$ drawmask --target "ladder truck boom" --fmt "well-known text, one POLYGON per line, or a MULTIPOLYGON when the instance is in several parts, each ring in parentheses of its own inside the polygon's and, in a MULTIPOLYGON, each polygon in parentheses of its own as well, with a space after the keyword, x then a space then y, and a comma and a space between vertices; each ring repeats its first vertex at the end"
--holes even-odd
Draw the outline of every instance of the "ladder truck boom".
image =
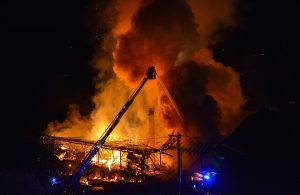
POLYGON ((92 159, 103 145, 108 137, 112 132, 117 125, 124 114, 128 109, 133 102, 135 98, 148 80, 156 78, 156 74, 155 69, 152 65, 151 67, 149 67, 147 71, 146 76, 142 81, 134 92, 129 99, 121 109, 119 112, 110 124, 106 129, 102 135, 93 146, 91 149, 75 170, 71 178, 71 185, 75 185, 79 180, 84 171, 88 168, 92 159))

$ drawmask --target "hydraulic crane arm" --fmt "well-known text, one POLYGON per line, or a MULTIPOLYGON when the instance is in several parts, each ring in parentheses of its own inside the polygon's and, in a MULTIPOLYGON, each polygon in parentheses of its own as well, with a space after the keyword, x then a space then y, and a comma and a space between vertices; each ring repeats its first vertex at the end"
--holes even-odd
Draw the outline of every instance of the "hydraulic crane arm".
POLYGON ((143 87, 147 81, 147 80, 156 78, 156 74, 155 70, 153 66, 152 66, 147 69, 146 77, 145 77, 137 88, 132 95, 119 112, 114 119, 106 129, 104 133, 103 134, 93 146, 89 152, 75 170, 71 179, 71 184, 74 185, 79 179, 83 173, 87 168, 89 166, 92 159, 103 145, 108 137, 117 125, 124 114, 128 109, 133 102, 135 98, 143 87))

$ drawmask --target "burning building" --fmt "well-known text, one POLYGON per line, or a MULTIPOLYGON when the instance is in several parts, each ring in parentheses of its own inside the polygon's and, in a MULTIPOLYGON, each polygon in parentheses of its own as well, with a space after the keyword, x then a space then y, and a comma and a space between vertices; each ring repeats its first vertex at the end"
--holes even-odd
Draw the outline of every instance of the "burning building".
MULTIPOLYGON (((246 101, 242 91, 238 74, 233 68, 215 60, 211 48, 219 40, 218 33, 221 29, 234 27, 234 0, 218 0, 213 2, 189 0, 139 0, 117 1, 93 1, 88 12, 92 19, 87 23, 91 30, 92 39, 98 42, 99 46, 92 60, 92 64, 99 72, 95 87, 96 91, 93 100, 95 106, 93 111, 87 116, 81 116, 78 106, 71 105, 66 119, 62 122, 54 121, 49 123, 45 133, 50 136, 42 136, 43 144, 51 145, 53 151, 59 158, 70 161, 80 161, 79 152, 84 156, 94 142, 106 132, 106 128, 114 118, 117 112, 130 97, 132 89, 143 77, 149 65, 155 65, 159 79, 155 82, 148 83, 140 93, 124 117, 107 138, 107 142, 91 161, 99 167, 107 167, 111 172, 115 166, 122 170, 126 163, 137 166, 135 175, 152 174, 162 166, 161 158, 156 158, 169 148, 164 146, 171 142, 167 136, 179 130, 181 134, 199 137, 203 144, 212 143, 216 138, 230 135, 246 115, 242 108, 246 101), (148 140, 147 144, 143 143, 132 145, 126 142, 120 143, 120 140, 143 140, 148 140), (167 138, 165 144, 158 145, 155 141, 160 137, 167 138), (68 138, 79 137, 81 141, 68 138), (150 143, 149 138, 155 138, 154 142, 150 143)), ((125 177, 118 175, 116 180, 125 180, 125 177)), ((93 173, 95 178, 100 177, 98 173, 93 173)), ((108 176, 109 180, 114 180, 114 176, 108 176)))
MULTIPOLYGON (((172 148, 176 142, 176 138, 174 136, 170 136, 159 148, 148 147, 142 140, 136 141, 128 140, 107 142, 103 146, 91 160, 91 167, 84 173, 85 183, 98 181, 105 182, 141 182, 147 177, 158 174, 162 174, 168 170, 166 161, 171 155, 165 152, 172 148)), ((95 143, 76 139, 64 138, 48 136, 45 135, 40 137, 40 143, 53 152, 53 154, 60 159, 64 168, 60 173, 60 175, 72 175, 76 168, 84 158, 95 143)))

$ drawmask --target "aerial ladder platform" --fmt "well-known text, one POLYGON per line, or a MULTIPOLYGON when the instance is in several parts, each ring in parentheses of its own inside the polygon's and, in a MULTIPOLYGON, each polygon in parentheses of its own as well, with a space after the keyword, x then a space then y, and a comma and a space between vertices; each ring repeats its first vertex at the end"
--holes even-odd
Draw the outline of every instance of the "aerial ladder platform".
POLYGON ((148 80, 156 79, 156 73, 155 69, 152 65, 151 67, 149 67, 146 73, 146 76, 139 85, 129 99, 121 109, 119 112, 110 124, 106 129, 102 135, 93 146, 85 157, 74 171, 72 176, 71 177, 71 184, 72 186, 77 185, 81 176, 86 170, 89 166, 93 157, 94 157, 99 150, 104 144, 106 140, 118 124, 121 119, 130 106, 132 104, 136 97, 139 93, 148 80))

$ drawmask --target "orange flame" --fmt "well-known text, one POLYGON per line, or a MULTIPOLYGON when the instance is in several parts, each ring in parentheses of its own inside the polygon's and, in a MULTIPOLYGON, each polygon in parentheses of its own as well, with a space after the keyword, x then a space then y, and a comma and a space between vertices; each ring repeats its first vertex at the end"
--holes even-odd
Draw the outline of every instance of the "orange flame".
MULTIPOLYGON (((242 108, 246 101, 243 94, 238 73, 232 68, 214 60, 212 51, 208 48, 220 39, 216 35, 220 27, 225 28, 231 28, 235 25, 234 20, 234 10, 235 0, 217 0, 212 3, 207 1, 183 0, 166 1, 150 0, 140 1, 136 0, 124 1, 118 0, 115 8, 118 14, 118 20, 114 27, 108 25, 110 32, 103 38, 101 50, 103 55, 95 56, 93 64, 99 71, 100 82, 96 83, 96 92, 93 98, 95 109, 87 116, 82 116, 77 105, 71 105, 68 114, 68 118, 62 122, 56 121, 48 123, 47 134, 65 137, 80 137, 86 140, 95 140, 99 138, 130 96, 133 90, 142 79, 148 66, 154 65, 159 77, 164 83, 178 105, 178 110, 182 112, 183 118, 186 126, 182 130, 187 134, 192 133, 198 137, 203 137, 203 141, 216 134, 229 135, 243 119, 244 115, 242 108)), ((155 81, 151 81, 146 85, 109 138, 111 140, 149 138, 150 133, 148 127, 148 108, 154 108, 155 112, 154 121, 156 130, 155 136, 166 136, 171 132, 182 127, 171 100, 165 94, 162 87, 155 81)), ((106 164, 109 168, 118 162, 117 152, 97 163, 106 164)), ((92 162, 97 162, 97 157, 92 162)), ((107 13, 111 17, 111 12, 107 13)))

